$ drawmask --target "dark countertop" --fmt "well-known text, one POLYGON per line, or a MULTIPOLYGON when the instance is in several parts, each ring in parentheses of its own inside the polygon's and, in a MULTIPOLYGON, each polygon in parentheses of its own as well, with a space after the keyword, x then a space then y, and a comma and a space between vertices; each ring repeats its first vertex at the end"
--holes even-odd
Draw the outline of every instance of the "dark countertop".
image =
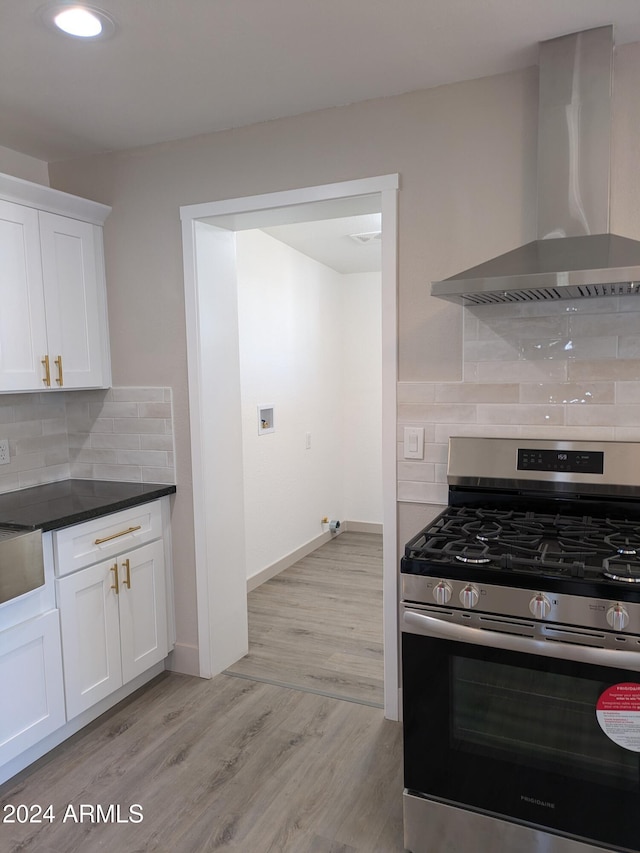
POLYGON ((16 529, 40 529, 47 531, 61 528, 151 501, 176 492, 176 485, 70 479, 0 494, 0 526, 16 529))

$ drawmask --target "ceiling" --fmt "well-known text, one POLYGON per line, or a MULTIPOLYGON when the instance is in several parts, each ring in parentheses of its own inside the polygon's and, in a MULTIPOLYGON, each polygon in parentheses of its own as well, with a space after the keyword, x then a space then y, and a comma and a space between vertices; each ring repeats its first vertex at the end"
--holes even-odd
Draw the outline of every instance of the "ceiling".
POLYGON ((371 195, 336 198, 263 210, 213 216, 202 221, 220 228, 236 231, 258 229, 296 250, 342 274, 376 272, 381 271, 381 233, 382 223, 380 194, 376 193, 371 195), (358 235, 361 239, 354 239, 354 235, 358 235))
POLYGON ((613 22, 617 45, 640 40, 640 12, 637 0, 370 0, 194 0, 90 0, 115 18, 119 28, 109 40, 85 43, 55 34, 43 26, 37 17, 44 0, 0 0, 0 145, 49 162, 94 153, 167 141, 315 110, 500 73, 536 64, 538 41, 613 22))
POLYGON ((374 213, 365 215, 296 223, 262 228, 265 233, 341 274, 375 272, 381 271, 381 213, 374 213))

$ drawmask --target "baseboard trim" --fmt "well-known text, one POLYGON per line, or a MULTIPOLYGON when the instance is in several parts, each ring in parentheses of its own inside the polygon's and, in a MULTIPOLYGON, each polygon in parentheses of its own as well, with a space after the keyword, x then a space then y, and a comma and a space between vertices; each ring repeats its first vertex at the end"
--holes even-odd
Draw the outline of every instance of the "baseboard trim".
POLYGON ((383 524, 379 523, 356 521, 346 521, 343 525, 346 531, 362 533, 383 534, 383 524))
POLYGON ((261 570, 247 579, 247 592, 251 592, 265 582, 271 579, 334 538, 344 532, 354 532, 383 534, 383 525, 378 523, 351 521, 343 521, 340 526, 340 530, 335 533, 326 531, 277 561, 261 570))
POLYGON ((331 540, 336 534, 332 535, 330 531, 321 534, 287 555, 270 565, 266 567, 247 579, 247 592, 250 592, 300 560, 331 540))

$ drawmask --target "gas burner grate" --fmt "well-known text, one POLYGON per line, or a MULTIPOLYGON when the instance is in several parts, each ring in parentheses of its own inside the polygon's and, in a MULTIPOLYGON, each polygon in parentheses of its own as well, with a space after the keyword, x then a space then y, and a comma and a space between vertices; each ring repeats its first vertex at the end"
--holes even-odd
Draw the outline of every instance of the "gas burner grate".
POLYGON ((499 539, 503 533, 503 525, 495 521, 478 520, 462 524, 462 530, 467 537, 476 539, 484 542, 499 539))
POLYGON ((527 511, 469 507, 449 507, 446 511, 409 543, 405 550, 406 556, 430 561, 440 566, 451 565, 465 566, 478 572, 497 571, 596 580, 606 578, 629 582, 637 576, 640 583, 640 526, 635 522, 610 518, 527 511))
POLYGON ((520 557, 507 554, 502 557, 502 567, 506 570, 531 574, 548 575, 577 578, 584 578, 589 572, 587 562, 593 554, 577 553, 565 553, 561 551, 551 551, 545 546, 537 557, 533 558, 520 557))

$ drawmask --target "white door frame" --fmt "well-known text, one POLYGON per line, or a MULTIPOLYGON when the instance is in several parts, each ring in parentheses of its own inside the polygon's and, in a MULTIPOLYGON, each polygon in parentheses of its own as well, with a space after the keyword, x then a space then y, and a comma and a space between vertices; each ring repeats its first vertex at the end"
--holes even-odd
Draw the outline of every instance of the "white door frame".
POLYGON ((181 207, 184 266, 187 354, 188 361, 199 657, 200 675, 208 678, 224 670, 247 652, 246 574, 244 556, 244 523, 241 493, 241 460, 239 390, 239 365, 218 362, 217 338, 237 335, 237 312, 233 330, 235 303, 235 272, 233 231, 203 225, 202 220, 213 217, 243 214, 380 193, 382 222, 382 419, 383 540, 384 698, 385 717, 399 719, 398 590, 396 437, 397 327, 397 194, 400 176, 394 174, 181 207), (198 271, 210 258, 215 258, 215 289, 209 275, 206 282, 199 280, 198 271), (228 290, 234 296, 220 304, 214 303, 214 296, 228 290))

